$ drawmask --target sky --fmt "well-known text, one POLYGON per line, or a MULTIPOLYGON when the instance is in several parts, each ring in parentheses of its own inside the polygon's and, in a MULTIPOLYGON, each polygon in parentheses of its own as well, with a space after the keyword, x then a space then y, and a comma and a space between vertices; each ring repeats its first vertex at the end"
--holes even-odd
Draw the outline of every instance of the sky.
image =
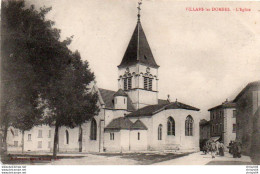
MULTIPOLYGON (((141 23, 155 59, 159 67, 159 98, 166 99, 169 93, 172 101, 176 100, 201 109, 201 118, 209 119, 209 114, 208 109, 224 102, 226 99, 231 100, 250 82, 260 80, 260 2, 191 2, 167 0, 144 0, 141 9, 141 23), (204 11, 186 11, 188 7, 193 8, 203 8, 228 7, 232 10, 228 12, 204 11), (250 12, 235 11, 236 8, 251 8, 250 12)), ((98 87, 117 91, 118 87, 117 81, 118 77, 117 67, 121 61, 137 22, 137 0, 27 0, 27 4, 33 4, 38 8, 44 6, 48 7, 52 6, 52 10, 47 16, 48 19, 55 21, 55 27, 61 29, 61 33, 62 39, 74 35, 73 41, 70 46, 70 50, 78 50, 81 54, 82 59, 88 61, 91 69, 95 74, 98 87)))

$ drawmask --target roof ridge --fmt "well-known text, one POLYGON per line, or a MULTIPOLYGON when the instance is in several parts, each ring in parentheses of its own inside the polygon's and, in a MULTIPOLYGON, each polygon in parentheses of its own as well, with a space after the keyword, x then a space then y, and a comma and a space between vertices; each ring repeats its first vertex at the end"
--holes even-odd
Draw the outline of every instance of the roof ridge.
POLYGON ((98 89, 105 90, 113 92, 117 92, 116 91, 108 89, 98 87, 98 89))

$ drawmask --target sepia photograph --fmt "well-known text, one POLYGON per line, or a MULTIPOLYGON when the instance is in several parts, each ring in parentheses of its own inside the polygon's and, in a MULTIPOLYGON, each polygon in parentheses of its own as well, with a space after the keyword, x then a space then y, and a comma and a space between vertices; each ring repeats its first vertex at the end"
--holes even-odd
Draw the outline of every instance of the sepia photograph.
POLYGON ((241 166, 260 166, 260 1, 186 1, 164 0, 1 0, 1 100, 0 129, 2 173, 10 171, 9 166, 22 166, 18 174, 23 174, 22 167, 34 165, 40 170, 43 166, 58 165, 66 166, 85 165, 159 165, 176 166, 180 165, 241 166))

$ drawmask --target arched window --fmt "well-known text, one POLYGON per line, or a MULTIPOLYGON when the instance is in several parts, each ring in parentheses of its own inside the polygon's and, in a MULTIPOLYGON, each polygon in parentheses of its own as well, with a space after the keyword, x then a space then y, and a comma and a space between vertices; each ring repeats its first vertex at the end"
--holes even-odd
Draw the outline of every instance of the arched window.
POLYGON ((162 126, 161 123, 158 127, 158 140, 162 140, 162 126))
POLYGON ((149 78, 148 77, 144 77, 144 89, 148 90, 146 89, 148 89, 149 78))
POLYGON ((152 90, 153 86, 152 88, 153 81, 153 78, 149 78, 149 90, 152 90))
POLYGON ((127 81, 128 85, 128 90, 132 89, 132 77, 128 77, 128 81, 127 79, 128 83, 127 81))
POLYGON ((96 119, 92 119, 91 124, 90 139, 92 140, 96 140, 97 138, 97 124, 95 120, 96 119))
POLYGON ((175 122, 173 118, 171 117, 169 117, 167 123, 167 135, 174 135, 175 137, 175 122))
POLYGON ((69 133, 67 129, 66 132, 66 144, 69 144, 69 133))
POLYGON ((192 117, 190 115, 188 116, 187 117, 185 121, 185 136, 193 136, 193 122, 194 122, 192 117))
POLYGON ((138 140, 140 140, 140 133, 138 131, 138 140))

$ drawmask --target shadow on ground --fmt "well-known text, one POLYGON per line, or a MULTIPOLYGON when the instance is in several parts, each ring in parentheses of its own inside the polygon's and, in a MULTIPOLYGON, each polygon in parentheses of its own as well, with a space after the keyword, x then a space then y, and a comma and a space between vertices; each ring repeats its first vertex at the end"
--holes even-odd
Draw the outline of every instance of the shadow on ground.
POLYGON ((190 154, 192 153, 184 153, 180 154, 168 153, 157 154, 153 153, 128 153, 124 154, 118 153, 111 153, 107 154, 96 154, 99 155, 110 157, 112 157, 117 156, 121 158, 134 160, 137 161, 138 165, 148 165, 160 162, 169 160, 174 159, 185 156, 190 154))
POLYGON ((212 161, 206 164, 207 165, 253 165, 253 163, 249 162, 234 161, 212 161))
POLYGON ((15 165, 16 164, 31 165, 35 165, 48 164, 52 161, 54 160, 67 159, 76 159, 85 157, 83 156, 57 156, 57 158, 53 159, 52 155, 31 155, 27 154, 21 155, 14 154, 10 154, 3 159, 0 161, 4 164, 11 164, 15 165))

